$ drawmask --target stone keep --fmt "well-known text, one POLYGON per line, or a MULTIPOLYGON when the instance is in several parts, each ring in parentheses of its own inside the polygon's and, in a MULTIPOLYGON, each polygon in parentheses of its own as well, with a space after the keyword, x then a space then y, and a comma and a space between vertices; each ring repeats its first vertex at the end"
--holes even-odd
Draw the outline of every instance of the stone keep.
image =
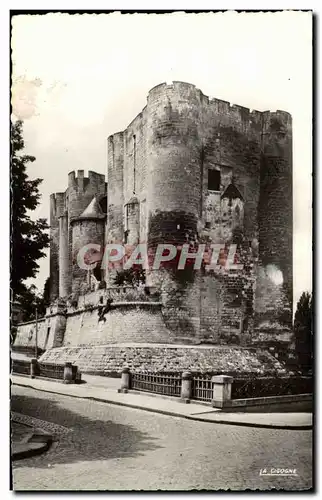
MULTIPOLYGON (((158 243, 189 244, 196 247, 200 244, 221 243, 223 250, 219 257, 220 270, 209 271, 202 269, 186 273, 167 268, 148 272, 147 281, 161 291, 162 317, 169 335, 168 343, 197 344, 246 344, 264 341, 269 332, 284 332, 290 327, 292 320, 292 118, 287 112, 254 111, 216 99, 210 99, 192 84, 174 81, 171 85, 161 84, 150 90, 145 107, 124 131, 114 134, 108 138, 108 152, 107 185, 104 176, 91 171, 86 178, 83 171, 70 172, 67 191, 52 195, 50 216, 51 234, 50 263, 51 299, 63 298, 86 289, 86 271, 78 269, 75 258, 80 248, 88 243, 115 243, 135 245, 139 242, 147 242, 152 255, 158 243), (224 268, 226 245, 237 244, 237 261, 243 265, 242 271, 224 268)), ((112 285, 112 275, 96 269, 95 277, 112 285)))

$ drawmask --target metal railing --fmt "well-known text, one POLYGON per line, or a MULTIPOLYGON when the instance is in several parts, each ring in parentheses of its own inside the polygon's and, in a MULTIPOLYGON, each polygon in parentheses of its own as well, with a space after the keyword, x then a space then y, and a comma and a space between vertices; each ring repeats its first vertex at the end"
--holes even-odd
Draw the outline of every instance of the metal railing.
POLYGON ((204 401, 211 401, 213 396, 213 384, 211 380, 211 376, 205 375, 200 374, 192 377, 192 384, 191 388, 192 396, 191 394, 192 399, 204 401))
POLYGON ((167 373, 158 374, 154 373, 131 373, 131 389, 142 391, 155 393, 170 396, 180 397, 181 393, 181 374, 167 373))
POLYGON ((69 381, 69 383, 81 383, 81 374, 78 370, 78 367, 69 363, 62 364, 44 363, 39 362, 35 359, 29 360, 12 359, 12 374, 25 375, 33 377, 40 377, 55 380, 69 381), (68 364, 68 370, 66 370, 68 364))
POLYGON ((29 360, 25 360, 13 359, 12 362, 12 373, 27 375, 30 375, 30 362, 29 360))
POLYGON ((64 365, 62 364, 42 363, 38 363, 40 375, 42 377, 54 379, 63 380, 64 378, 64 365))

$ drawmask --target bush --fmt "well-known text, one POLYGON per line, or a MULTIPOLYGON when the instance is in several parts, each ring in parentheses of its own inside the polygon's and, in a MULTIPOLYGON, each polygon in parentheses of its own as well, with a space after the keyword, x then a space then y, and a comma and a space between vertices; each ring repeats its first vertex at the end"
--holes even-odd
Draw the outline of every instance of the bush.
POLYGON ((262 377, 264 378, 244 379, 235 379, 232 385, 232 399, 238 399, 262 397, 290 395, 309 393, 313 393, 313 381, 311 377, 288 377, 274 378, 262 377))
POLYGON ((141 268, 137 268, 133 267, 129 269, 123 269, 118 271, 114 279, 114 284, 117 286, 138 286, 145 283, 145 271, 141 268))

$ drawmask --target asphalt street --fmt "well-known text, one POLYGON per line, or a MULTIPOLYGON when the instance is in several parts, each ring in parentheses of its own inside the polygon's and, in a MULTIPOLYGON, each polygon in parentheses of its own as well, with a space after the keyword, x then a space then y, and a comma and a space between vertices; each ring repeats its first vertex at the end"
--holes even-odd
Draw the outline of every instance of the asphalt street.
POLYGON ((193 421, 129 408, 42 392, 29 388, 12 386, 12 411, 40 419, 49 432, 55 423, 55 441, 49 451, 41 455, 14 462, 12 467, 13 487, 16 491, 27 490, 146 490, 150 491, 161 490, 173 491, 184 490, 228 490, 261 489, 308 490, 312 484, 312 432, 308 430, 278 430, 243 427, 193 421), (297 470, 293 476, 260 475, 261 470, 271 471, 278 468, 297 470))

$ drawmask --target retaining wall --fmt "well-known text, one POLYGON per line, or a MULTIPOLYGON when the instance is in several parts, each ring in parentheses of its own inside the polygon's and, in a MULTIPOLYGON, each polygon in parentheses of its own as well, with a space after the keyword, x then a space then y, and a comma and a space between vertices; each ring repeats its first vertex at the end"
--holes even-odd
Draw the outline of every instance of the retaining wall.
POLYGON ((128 366, 131 371, 170 372, 180 372, 189 370, 193 372, 204 373, 210 372, 227 373, 240 376, 250 374, 266 375, 283 374, 287 373, 284 366, 265 350, 257 349, 246 349, 239 347, 209 346, 190 346, 163 344, 156 345, 146 344, 110 344, 112 345, 67 347, 52 349, 43 354, 40 360, 45 362, 58 363, 71 362, 77 365, 81 372, 102 375, 120 374, 123 367, 128 366))

